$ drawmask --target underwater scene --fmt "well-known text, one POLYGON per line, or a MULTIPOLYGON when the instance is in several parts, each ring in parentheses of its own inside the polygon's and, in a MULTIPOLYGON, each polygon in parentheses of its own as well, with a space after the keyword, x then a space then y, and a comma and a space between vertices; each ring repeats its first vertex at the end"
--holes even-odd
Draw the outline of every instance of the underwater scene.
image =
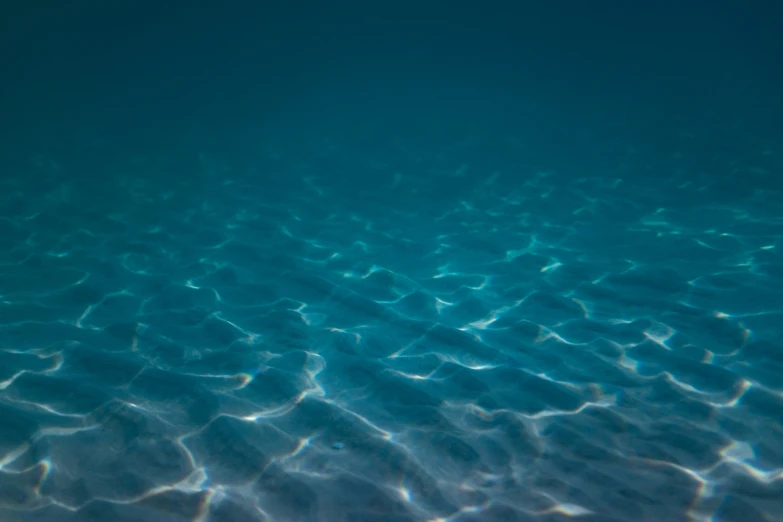
MULTIPOLYGON (((761 522, 783 520, 783 121, 783 105, 766 62, 730 61, 751 52, 730 42, 711 52, 727 32, 675 33, 676 46, 648 53, 649 32, 636 28, 611 33, 595 44, 576 13, 557 26, 580 35, 565 42, 550 33, 559 13, 529 19, 527 12, 431 9, 418 16, 451 21, 435 28, 409 13, 395 18, 336 6, 320 8, 297 30, 311 39, 289 46, 286 26, 301 13, 265 14, 262 7, 200 11, 171 28, 178 15, 122 14, 123 28, 107 25, 114 7, 83 18, 76 9, 17 13, 20 25, 57 36, 59 42, 21 52, 5 101, 0 184, 0 521, 230 522, 273 521, 434 522, 761 522), (221 23, 217 36, 199 29, 221 23), (322 24, 338 27, 329 41, 322 24)), ((28 41, 20 29, 4 43, 28 41)))

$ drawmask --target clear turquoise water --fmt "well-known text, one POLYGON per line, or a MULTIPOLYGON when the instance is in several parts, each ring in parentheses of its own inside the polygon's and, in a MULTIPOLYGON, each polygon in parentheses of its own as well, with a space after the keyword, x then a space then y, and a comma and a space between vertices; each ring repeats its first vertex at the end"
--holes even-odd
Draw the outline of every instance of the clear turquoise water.
POLYGON ((182 10, 167 14, 61 9, 45 15, 28 12, 1 32, 13 53, 3 103, 0 191, 0 521, 179 521, 677 522, 771 522, 783 517, 783 204, 779 93, 774 87, 774 55, 757 14, 678 10, 634 26, 632 13, 551 12, 529 21, 524 12, 459 10, 421 19, 315 9, 301 26, 268 22, 260 13, 182 10))

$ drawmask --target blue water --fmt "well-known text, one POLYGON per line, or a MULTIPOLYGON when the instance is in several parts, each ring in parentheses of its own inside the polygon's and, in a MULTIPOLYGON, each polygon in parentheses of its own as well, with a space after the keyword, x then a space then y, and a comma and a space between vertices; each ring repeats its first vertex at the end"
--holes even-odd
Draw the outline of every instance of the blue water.
MULTIPOLYGON (((780 183, 782 143, 771 85, 751 63, 717 81, 717 66, 651 57, 637 69, 614 54, 602 73, 576 61, 577 40, 535 54, 498 37, 460 54, 411 43, 375 47, 362 62, 354 41, 335 44, 318 57, 355 50, 328 66, 305 65, 310 47, 288 49, 272 68, 285 77, 269 88, 263 73, 244 71, 250 51, 233 61, 201 40, 196 61, 173 31, 168 75, 156 36, 176 29, 142 18, 151 47, 121 56, 73 53, 100 69, 81 84, 65 73, 57 89, 32 79, 56 73, 29 69, 12 91, 0 181, 0 521, 227 522, 231 521, 614 522, 627 521, 757 522, 783 520, 783 189, 780 183), (205 61, 212 67, 207 87, 190 84, 205 61), (505 71, 510 63, 530 65, 534 74, 505 71), (280 65, 296 55, 298 76, 280 65)), ((37 51, 37 63, 66 68, 56 51, 37 51)), ((611 37, 588 52, 605 58, 611 37)))

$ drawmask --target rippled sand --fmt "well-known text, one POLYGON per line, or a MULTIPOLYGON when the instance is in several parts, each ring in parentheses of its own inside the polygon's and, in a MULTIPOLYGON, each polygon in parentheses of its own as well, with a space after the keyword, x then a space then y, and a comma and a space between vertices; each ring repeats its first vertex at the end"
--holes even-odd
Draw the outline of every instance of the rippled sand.
POLYGON ((23 173, 2 179, 0 229, 0 516, 3 521, 477 521, 772 521, 783 512, 783 268, 783 200, 772 193, 728 187, 717 180, 611 173, 581 177, 522 168, 489 173, 471 165, 411 166, 406 172, 359 164, 355 177, 321 171, 317 162, 288 169, 283 161, 260 162, 250 173, 202 158, 200 175, 153 174, 154 159, 119 177, 68 177, 54 161, 38 162, 32 183, 23 173))

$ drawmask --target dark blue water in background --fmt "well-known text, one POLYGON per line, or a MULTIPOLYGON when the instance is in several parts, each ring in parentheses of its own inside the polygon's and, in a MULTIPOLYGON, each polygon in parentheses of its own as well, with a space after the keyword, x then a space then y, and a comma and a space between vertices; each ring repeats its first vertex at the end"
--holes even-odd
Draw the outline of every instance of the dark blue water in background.
POLYGON ((783 520, 783 83, 779 9, 767 4, 587 2, 460 2, 128 3, 80 2, 5 8, 0 31, 0 521, 23 521, 396 521, 761 522, 783 520))

